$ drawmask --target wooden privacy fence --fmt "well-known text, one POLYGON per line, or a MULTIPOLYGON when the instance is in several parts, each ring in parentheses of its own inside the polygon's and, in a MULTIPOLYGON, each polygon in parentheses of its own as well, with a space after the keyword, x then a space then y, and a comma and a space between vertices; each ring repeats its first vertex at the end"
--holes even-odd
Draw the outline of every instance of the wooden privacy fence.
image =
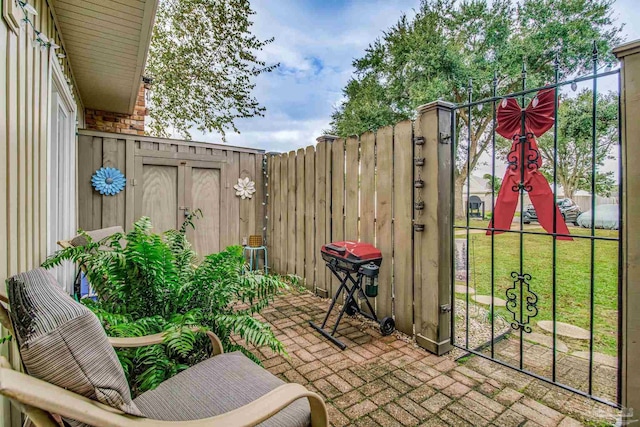
POLYGON ((393 316, 398 330, 417 337, 418 343, 438 354, 448 350, 448 307, 450 283, 450 214, 450 145, 440 143, 440 133, 450 133, 450 106, 437 102, 422 107, 416 122, 406 121, 355 137, 345 139, 328 136, 319 137, 317 145, 281 154, 267 153, 267 239, 272 271, 283 274, 295 274, 303 278, 306 288, 329 298, 338 290, 339 282, 326 267, 320 255, 320 246, 331 241, 351 240, 372 243, 382 251, 383 260, 379 278, 379 292, 375 302, 378 317, 393 316), (424 209, 414 209, 414 201, 425 200, 424 209), (415 166, 414 156, 426 159, 423 166, 415 166), (414 180, 425 180, 424 188, 415 188, 414 180), (414 231, 414 223, 424 226, 424 231, 414 231))
POLYGON ((156 231, 179 228, 188 212, 198 209, 203 211, 203 217, 195 222, 196 229, 189 232, 189 237, 199 255, 203 256, 221 250, 230 245, 239 245, 251 234, 263 235, 264 219, 263 151, 229 146, 140 136, 80 130, 78 134, 78 220, 80 229, 89 230, 119 225, 129 230, 135 220, 144 215, 150 217, 156 231), (126 189, 114 196, 103 196, 92 187, 91 178, 95 171, 102 167, 116 167, 127 177, 126 189), (251 199, 240 199, 233 187, 241 177, 255 181, 257 191, 251 199))

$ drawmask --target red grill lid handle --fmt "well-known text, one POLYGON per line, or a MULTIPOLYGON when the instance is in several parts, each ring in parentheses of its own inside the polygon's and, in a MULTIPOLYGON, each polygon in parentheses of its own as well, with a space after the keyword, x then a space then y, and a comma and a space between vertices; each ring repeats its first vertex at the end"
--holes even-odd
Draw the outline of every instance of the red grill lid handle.
POLYGON ((334 251, 342 254, 346 252, 346 248, 344 247, 336 246, 332 244, 327 244, 325 247, 326 249, 334 251))

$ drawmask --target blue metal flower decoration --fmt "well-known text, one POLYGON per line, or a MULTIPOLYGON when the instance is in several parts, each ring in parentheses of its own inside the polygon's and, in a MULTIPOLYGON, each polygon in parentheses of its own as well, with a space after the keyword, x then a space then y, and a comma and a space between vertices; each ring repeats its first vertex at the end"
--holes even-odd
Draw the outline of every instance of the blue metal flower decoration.
POLYGON ((103 167, 96 171, 91 180, 94 188, 103 195, 115 195, 124 189, 126 182, 126 178, 117 168, 103 167))

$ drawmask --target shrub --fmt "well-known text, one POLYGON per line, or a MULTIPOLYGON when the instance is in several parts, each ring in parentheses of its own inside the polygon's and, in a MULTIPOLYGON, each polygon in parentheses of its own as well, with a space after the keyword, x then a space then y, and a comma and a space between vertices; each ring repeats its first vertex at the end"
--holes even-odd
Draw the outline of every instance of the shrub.
POLYGON ((93 241, 90 236, 80 230, 89 243, 85 246, 62 249, 47 259, 42 267, 49 268, 58 265, 64 260, 70 260, 86 267, 86 275, 97 295, 96 301, 86 298, 82 300, 100 319, 108 335, 122 337, 134 337, 163 332, 164 344, 133 349, 116 349, 134 395, 154 388, 167 379, 190 366, 207 358, 212 347, 205 334, 194 332, 190 328, 213 331, 221 340, 225 351, 241 351, 257 363, 261 362, 245 346, 267 346, 277 353, 285 353, 284 347, 276 338, 269 326, 255 318, 254 314, 265 308, 278 292, 289 287, 279 276, 244 271, 245 263, 241 246, 231 246, 219 253, 207 255, 200 261, 186 237, 187 228, 193 225, 194 214, 188 217, 180 230, 170 230, 161 235, 151 233, 151 220, 145 216, 138 220, 131 231, 125 234, 118 233, 99 241, 93 241), (123 248, 120 242, 123 238, 128 242, 123 248))

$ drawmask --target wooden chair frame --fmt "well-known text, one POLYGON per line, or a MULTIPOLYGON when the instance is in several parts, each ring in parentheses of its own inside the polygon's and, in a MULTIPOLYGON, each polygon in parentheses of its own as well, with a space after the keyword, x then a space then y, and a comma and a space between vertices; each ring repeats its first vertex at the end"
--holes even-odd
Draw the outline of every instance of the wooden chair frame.
MULTIPOLYGON (((51 413, 98 427, 172 426, 199 427, 249 427, 257 425, 284 409, 290 404, 301 398, 307 398, 311 409, 311 427, 328 427, 328 415, 324 401, 318 394, 308 391, 303 385, 292 383, 282 385, 252 402, 232 411, 212 417, 189 421, 164 421, 132 416, 83 396, 20 372, 16 371, 4 357, 0 357, 0 393, 8 398, 38 427, 60 427, 51 413)), ((108 338, 113 347, 132 348, 158 344, 163 341, 162 333, 142 337, 126 338, 108 338)), ((205 332, 213 344, 212 357, 223 353, 222 342, 212 331, 205 332)), ((0 323, 14 335, 9 314, 4 305, 0 303, 0 323)))

